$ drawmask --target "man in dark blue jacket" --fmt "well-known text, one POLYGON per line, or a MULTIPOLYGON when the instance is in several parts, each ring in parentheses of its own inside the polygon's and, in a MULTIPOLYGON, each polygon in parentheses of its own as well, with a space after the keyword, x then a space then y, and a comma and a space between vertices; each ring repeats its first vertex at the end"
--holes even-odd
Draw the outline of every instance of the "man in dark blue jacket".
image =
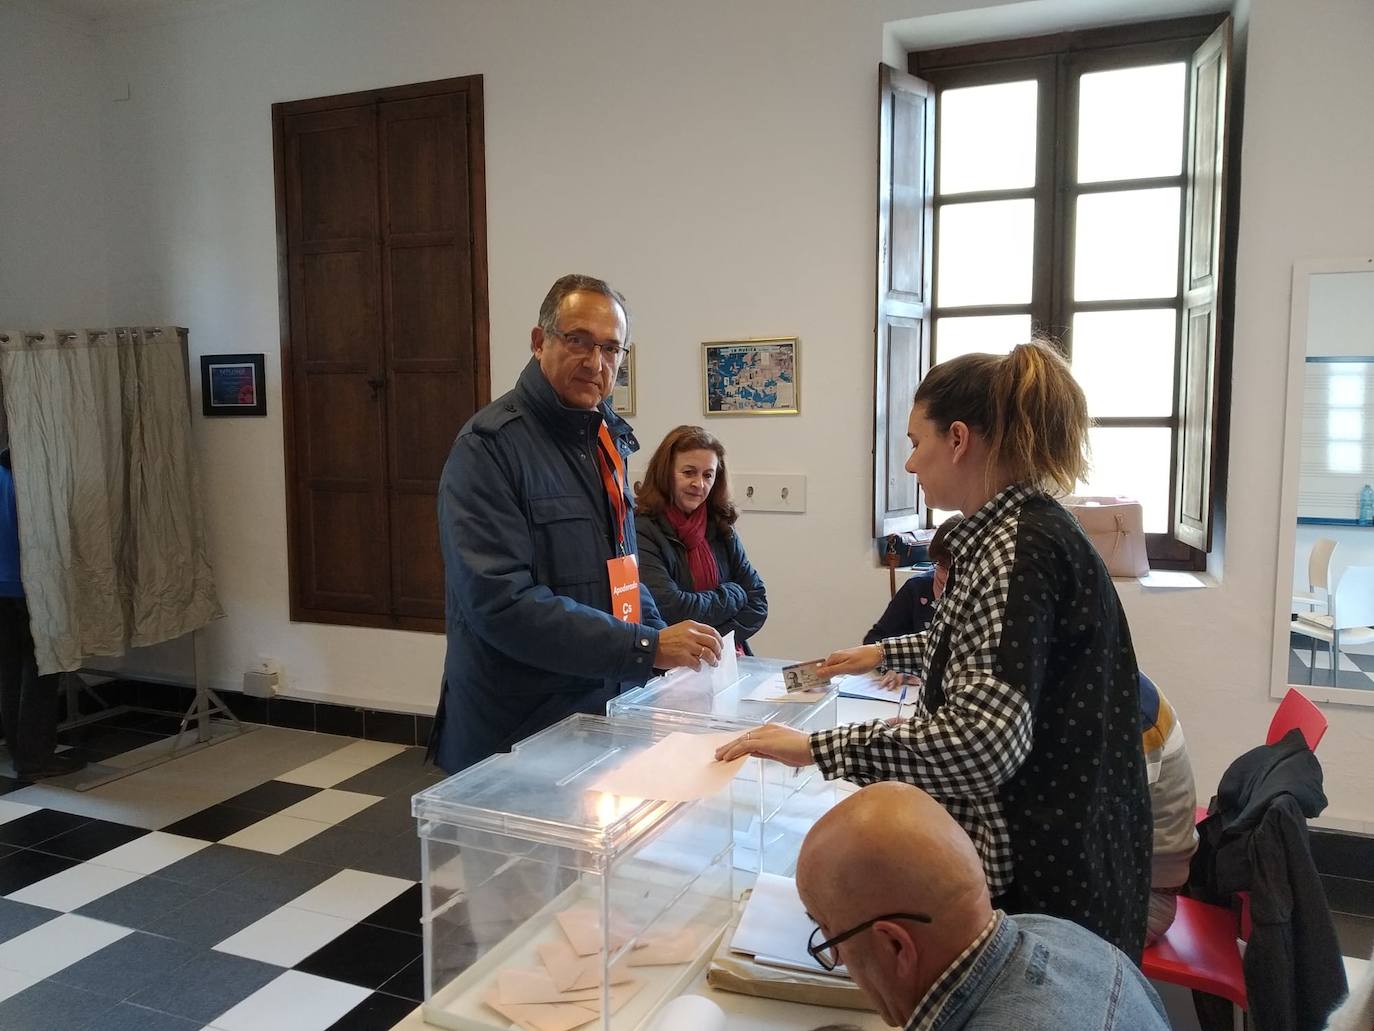
POLYGON ((530 341, 533 354, 513 390, 476 413, 460 431, 444 469, 439 490, 439 524, 446 579, 447 658, 435 732, 437 763, 451 774, 502 750, 575 712, 601 712, 622 686, 643 684, 655 669, 717 662, 722 642, 713 628, 690 620, 665 628, 650 593, 639 585, 634 570, 635 530, 624 460, 639 447, 630 427, 606 403, 630 340, 628 310, 621 295, 600 279, 574 275, 559 278, 545 298, 530 341))

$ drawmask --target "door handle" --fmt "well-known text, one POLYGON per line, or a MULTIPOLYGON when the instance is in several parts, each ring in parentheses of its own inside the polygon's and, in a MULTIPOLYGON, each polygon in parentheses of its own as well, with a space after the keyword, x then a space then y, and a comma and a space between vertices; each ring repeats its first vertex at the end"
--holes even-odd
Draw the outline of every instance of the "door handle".
POLYGON ((380 391, 386 386, 386 379, 379 377, 371 377, 366 381, 371 390, 371 399, 375 401, 379 398, 380 391))

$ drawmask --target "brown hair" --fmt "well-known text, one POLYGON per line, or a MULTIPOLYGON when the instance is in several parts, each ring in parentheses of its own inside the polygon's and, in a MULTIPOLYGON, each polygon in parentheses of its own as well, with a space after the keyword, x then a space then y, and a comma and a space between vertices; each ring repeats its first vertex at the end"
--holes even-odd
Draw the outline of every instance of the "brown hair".
POLYGON ((954 516, 947 519, 937 527, 935 533, 927 545, 928 556, 931 562, 944 565, 949 565, 953 557, 946 541, 950 534, 961 521, 960 516, 954 516))
POLYGON ((650 515, 659 515, 672 503, 673 491, 674 461, 677 454, 684 451, 700 449, 714 451, 718 460, 717 473, 706 501, 710 520, 724 536, 729 536, 739 514, 730 497, 724 448, 718 439, 701 427, 682 424, 667 434, 650 459, 643 481, 636 489, 636 506, 638 511, 650 515))
POLYGON ((1067 363, 1049 340, 1039 339, 1015 347, 1009 355, 966 354, 934 366, 918 386, 913 404, 925 407, 925 415, 945 433, 954 421, 962 421, 985 438, 989 446, 989 476, 999 466, 1013 481, 1070 493, 1087 472, 1089 418, 1086 400, 1067 363))

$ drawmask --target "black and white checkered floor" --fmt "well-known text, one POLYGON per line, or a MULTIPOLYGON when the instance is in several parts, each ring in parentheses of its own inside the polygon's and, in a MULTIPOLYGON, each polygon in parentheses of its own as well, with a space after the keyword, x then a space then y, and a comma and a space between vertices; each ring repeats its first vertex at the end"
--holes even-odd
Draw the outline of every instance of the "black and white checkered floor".
POLYGON ((441 777, 412 747, 266 727, 148 771, 80 794, 55 781, 9 790, 0 803, 0 1030, 122 1031, 352 1031, 411 1026, 422 991, 419 847, 408 805, 411 795, 441 777))
MULTIPOLYGON (((1289 683, 1300 684, 1312 683, 1318 686, 1331 686, 1331 662, 1326 645, 1319 641, 1317 645, 1314 666, 1310 639, 1296 634, 1291 634, 1289 662, 1289 683)), ((1345 689, 1374 690, 1374 654, 1342 651, 1336 669, 1336 682, 1334 686, 1345 689)))

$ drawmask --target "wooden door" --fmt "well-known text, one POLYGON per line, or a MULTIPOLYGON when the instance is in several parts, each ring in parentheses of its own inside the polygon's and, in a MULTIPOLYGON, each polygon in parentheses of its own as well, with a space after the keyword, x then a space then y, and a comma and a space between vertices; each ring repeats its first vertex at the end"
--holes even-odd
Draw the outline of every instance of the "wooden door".
POLYGON ((274 105, 283 319, 283 369, 292 619, 427 630, 443 630, 443 570, 436 515, 438 479, 457 430, 489 397, 481 79, 468 78, 274 105))

